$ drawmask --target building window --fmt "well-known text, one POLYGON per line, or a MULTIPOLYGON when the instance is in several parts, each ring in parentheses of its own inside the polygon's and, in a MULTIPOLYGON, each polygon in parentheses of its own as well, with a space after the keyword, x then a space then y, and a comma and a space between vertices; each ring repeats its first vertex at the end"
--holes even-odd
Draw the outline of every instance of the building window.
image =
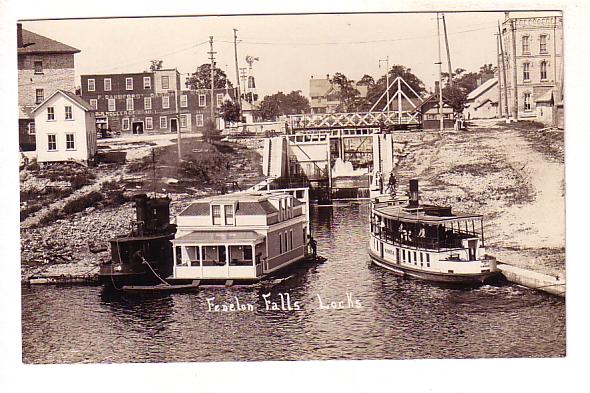
POLYGON ((146 129, 150 130, 153 129, 153 121, 152 117, 146 117, 145 120, 145 125, 146 129))
POLYGON ((111 78, 105 78, 103 83, 104 87, 104 91, 111 91, 112 86, 111 85, 111 78))
POLYGON ((129 77, 125 79, 126 83, 126 90, 133 90, 133 78, 129 77))
POLYGON ((73 118, 72 107, 70 106, 65 106, 65 120, 72 120, 73 118))
POLYGON ((144 109, 147 110, 151 110, 152 108, 152 102, 151 97, 144 97, 144 109))
POLYGON ((42 61, 34 61, 34 74, 43 74, 43 66, 42 61))
POLYGON ((148 76, 143 78, 143 83, 144 89, 150 89, 151 87, 151 78, 148 76))
POLYGON ((108 111, 116 111, 116 106, 115 99, 108 99, 108 111))
POLYGON ((523 66, 523 80, 525 81, 529 81, 530 79, 530 64, 528 63, 524 63, 523 66))
POLYGON ((288 242, 287 233, 285 230, 284 237, 284 250, 286 253, 289 249, 288 248, 288 242))
POLYGON ((169 77, 167 76, 162 76, 161 79, 162 85, 162 89, 165 90, 169 89, 169 77))
POLYGON ((133 111, 134 109, 134 103, 133 98, 127 98, 126 101, 126 110, 129 111, 133 111))
POLYGON ((216 96, 216 102, 217 106, 221 106, 223 102, 223 97, 224 97, 223 93, 217 93, 216 96))
POLYGON ((55 114, 54 107, 48 107, 47 110, 47 120, 51 121, 55 120, 55 114))
POLYGON ((28 126, 28 134, 31 135, 35 135, 35 122, 33 121, 34 122, 29 122, 27 128, 28 126))
POLYGON ((169 109, 170 107, 170 105, 169 96, 165 95, 166 96, 162 96, 162 108, 165 109, 169 109))
POLYGON ((206 95, 202 94, 201 96, 201 93, 198 97, 199 101, 199 107, 205 107, 206 105, 206 95))
POLYGON ((221 225, 221 206, 219 205, 212 205, 212 219, 213 225, 221 225))
POLYGON ((57 142, 56 135, 54 134, 49 134, 48 137, 48 151, 56 151, 57 149, 57 142))
POLYGON ((203 114, 196 114, 195 117, 195 125, 198 127, 202 127, 204 124, 204 119, 203 114))
POLYGON ((233 225, 234 223, 234 209, 233 205, 225 205, 224 208, 225 221, 225 225, 233 225))
POLYGON ((87 90, 90 91, 95 91, 95 79, 88 79, 87 82, 87 90))
POLYGON ((69 133, 67 134, 66 135, 66 150, 73 150, 75 149, 74 134, 69 133))
POLYGON ((279 233, 279 254, 282 254, 283 252, 283 250, 282 235, 283 234, 279 233))
POLYGON ((180 115, 180 127, 183 128, 187 128, 187 116, 189 115, 180 115))
POLYGON ((44 90, 42 89, 37 89, 35 90, 36 94, 36 104, 39 104, 43 102, 44 100, 44 90))
POLYGON ((547 62, 543 61, 542 61, 540 65, 540 78, 543 82, 543 80, 547 80, 547 62))
POLYGON ((161 118, 160 116, 160 128, 162 129, 166 129, 167 127, 167 118, 166 116, 162 116, 161 118))
POLYGON ((130 128, 130 123, 129 118, 123 118, 122 121, 122 126, 123 130, 129 130, 130 128))
POLYGON ((547 53, 547 35, 541 35, 540 38, 540 53, 544 53, 543 54, 547 53))
POLYGON ((289 235, 289 242, 290 240, 291 249, 293 249, 293 230, 290 230, 289 235))
POLYGON ((97 108, 97 99, 90 99, 89 101, 90 105, 92 108, 92 109, 96 110, 97 108))
POLYGON ((529 54, 530 52, 529 40, 529 36, 523 36, 522 39, 522 50, 523 54, 529 54))
POLYGON ((531 94, 529 93, 525 93, 524 96, 524 110, 527 111, 531 111, 531 94))
POLYGON ((188 99, 187 95, 181 95, 180 98, 180 107, 187 107, 188 105, 188 99))

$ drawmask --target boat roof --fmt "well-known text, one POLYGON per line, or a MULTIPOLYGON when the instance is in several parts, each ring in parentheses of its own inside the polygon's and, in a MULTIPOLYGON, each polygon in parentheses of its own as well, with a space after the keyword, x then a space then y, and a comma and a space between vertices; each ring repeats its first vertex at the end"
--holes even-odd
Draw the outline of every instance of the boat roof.
POLYGON ((430 224, 439 224, 459 221, 463 221, 467 219, 476 219, 484 217, 480 214, 454 213, 450 215, 440 216, 425 213, 424 207, 438 208, 435 206, 421 206, 418 208, 410 210, 407 206, 384 206, 382 207, 374 207, 376 212, 388 218, 394 219, 398 221, 413 222, 420 222, 430 224))
POLYGON ((217 231, 206 230, 202 231, 193 231, 183 236, 178 237, 174 240, 174 244, 191 244, 195 243, 199 244, 216 245, 220 245, 235 242, 257 242, 262 240, 266 237, 252 230, 239 230, 217 231))

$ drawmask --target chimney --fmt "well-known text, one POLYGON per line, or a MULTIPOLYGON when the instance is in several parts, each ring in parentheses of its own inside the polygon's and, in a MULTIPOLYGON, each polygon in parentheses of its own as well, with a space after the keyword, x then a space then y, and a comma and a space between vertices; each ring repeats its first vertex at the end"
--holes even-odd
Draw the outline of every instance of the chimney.
POLYGON ((507 11, 504 12, 505 20, 508 20, 510 17, 509 12, 507 11))
POLYGON ((23 46, 22 28, 22 24, 21 23, 17 23, 17 48, 22 48, 23 46))
POLYGON ((411 179, 409 182, 409 207, 413 208, 417 208, 419 205, 419 193, 418 180, 416 179, 411 179))

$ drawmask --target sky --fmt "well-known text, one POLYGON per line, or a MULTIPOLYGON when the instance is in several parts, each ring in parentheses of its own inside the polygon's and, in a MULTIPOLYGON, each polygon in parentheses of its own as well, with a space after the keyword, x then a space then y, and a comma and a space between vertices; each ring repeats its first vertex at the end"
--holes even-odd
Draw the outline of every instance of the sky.
MULTIPOLYGON (((176 68, 185 76, 199 65, 209 62, 209 36, 213 36, 217 65, 225 71, 234 84, 236 77, 232 29, 238 29, 238 67, 248 67, 244 58, 248 55, 259 58, 253 65, 253 73, 256 78, 258 93, 262 96, 282 91, 300 90, 308 97, 310 77, 321 78, 339 72, 356 81, 367 73, 376 79, 385 73, 385 60, 388 56, 390 65, 401 64, 408 67, 424 82, 427 89, 431 91, 438 76, 438 57, 436 12, 417 13, 327 14, 188 17, 167 17, 22 21, 24 28, 81 49, 75 58, 77 85, 81 74, 140 72, 148 68, 150 59, 163 59, 164 68, 176 68)), ((487 63, 496 64, 496 42, 497 22, 504 19, 504 12, 459 12, 445 14, 453 70, 460 67, 470 71, 478 71, 480 66, 487 63)), ((443 73, 446 69, 445 40, 441 39, 443 73)), ((511 13, 515 16, 526 15, 521 13, 511 13)))

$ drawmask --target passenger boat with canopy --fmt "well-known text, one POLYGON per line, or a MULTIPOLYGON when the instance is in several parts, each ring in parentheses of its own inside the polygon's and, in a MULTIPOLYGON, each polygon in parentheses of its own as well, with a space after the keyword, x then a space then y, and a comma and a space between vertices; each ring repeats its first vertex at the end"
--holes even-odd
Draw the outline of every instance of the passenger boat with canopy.
POLYGON ((494 257, 486 254, 483 221, 482 214, 465 214, 453 212, 451 207, 419 204, 418 180, 410 180, 409 196, 381 195, 371 199, 371 225, 370 256, 373 263, 401 275, 438 282, 462 284, 479 284, 494 280, 499 274, 494 257))

